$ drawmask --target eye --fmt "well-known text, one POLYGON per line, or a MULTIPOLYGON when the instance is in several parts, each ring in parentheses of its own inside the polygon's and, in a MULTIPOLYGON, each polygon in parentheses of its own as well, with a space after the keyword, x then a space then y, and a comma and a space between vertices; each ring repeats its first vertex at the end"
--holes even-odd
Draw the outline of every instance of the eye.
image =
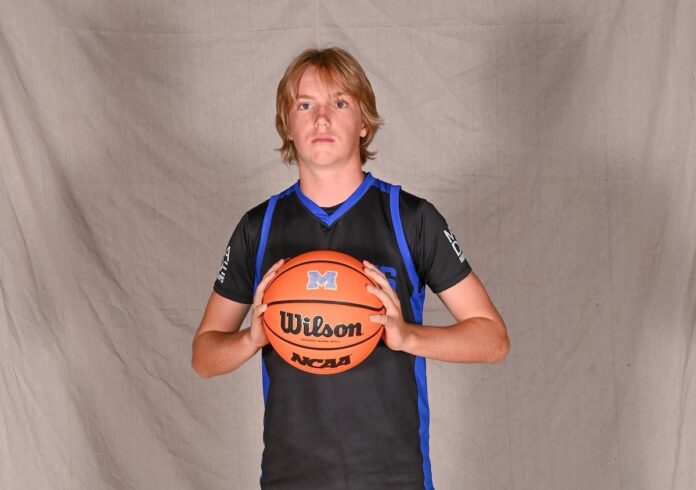
POLYGON ((310 108, 310 104, 307 102, 302 102, 298 104, 297 109, 300 110, 307 110, 310 108))
POLYGON ((346 101, 342 100, 339 99, 336 103, 336 107, 340 109, 342 109, 348 107, 348 103, 346 101))

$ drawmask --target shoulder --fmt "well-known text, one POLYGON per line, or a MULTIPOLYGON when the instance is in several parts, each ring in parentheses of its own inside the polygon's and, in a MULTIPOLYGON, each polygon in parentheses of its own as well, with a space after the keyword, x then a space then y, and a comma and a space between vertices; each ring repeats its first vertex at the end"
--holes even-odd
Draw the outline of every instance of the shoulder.
POLYGON ((270 198, 247 210, 240 218, 229 242, 241 240, 246 247, 252 247, 257 243, 260 236, 263 225, 264 217, 270 201, 270 198))
POLYGON ((270 196, 269 198, 247 211, 249 218, 253 220, 262 220, 265 215, 269 205, 272 203, 276 206, 279 201, 286 200, 296 193, 297 184, 293 184, 282 191, 270 196))
POLYGON ((256 236, 260 234, 269 206, 273 203, 276 208, 280 201, 290 197, 295 191, 295 186, 293 185, 278 193, 277 193, 250 209, 244 214, 241 221, 246 228, 250 236, 256 236))
POLYGON ((427 200, 402 189, 400 192, 399 201, 399 206, 402 219, 414 219, 421 215, 425 207, 429 205, 432 206, 427 200))
POLYGON ((402 186, 384 181, 380 179, 375 178, 374 185, 380 189, 383 193, 390 193, 395 187, 399 187, 399 212, 402 218, 408 219, 418 214, 424 205, 429 204, 427 200, 403 189, 402 186))
POLYGON ((292 186, 278 193, 273 195, 264 201, 250 209, 244 214, 244 219, 252 226, 261 226, 269 206, 271 202, 277 203, 281 199, 288 197, 294 192, 294 186, 292 186))
POLYGON ((249 226, 255 227, 259 227, 261 226, 267 209, 270 201, 270 198, 248 210, 243 216, 243 220, 245 220, 249 226))

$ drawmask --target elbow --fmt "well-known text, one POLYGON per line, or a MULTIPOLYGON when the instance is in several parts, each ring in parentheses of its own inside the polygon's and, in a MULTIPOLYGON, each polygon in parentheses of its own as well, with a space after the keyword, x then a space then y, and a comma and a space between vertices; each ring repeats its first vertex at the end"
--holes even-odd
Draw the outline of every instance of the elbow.
POLYGON ((210 377, 209 373, 206 372, 203 365, 202 365, 200 361, 199 362, 194 354, 192 357, 191 366, 198 376, 202 378, 208 378, 210 377))
POLYGON ((493 357, 491 361, 495 363, 503 361, 507 356, 510 352, 510 339, 505 332, 501 337, 495 350, 494 349, 493 357))
POLYGON ((192 361, 192 368, 200 378, 206 379, 214 377, 217 374, 207 369, 204 365, 199 362, 192 361))
POLYGON ((495 350, 490 362, 495 363, 499 363, 503 361, 507 356, 509 352, 510 345, 509 343, 509 339, 506 337, 504 341, 501 341, 497 349, 495 350))
POLYGON ((208 372, 204 370, 203 366, 202 366, 194 360, 192 360, 192 367, 193 369, 200 378, 210 378, 211 376, 208 372))
POLYGON ((214 375, 208 370, 206 365, 204 356, 200 355, 196 347, 196 342, 194 341, 192 348, 191 366, 198 376, 205 379, 212 377, 214 375))
POLYGON ((507 356, 509 352, 510 348, 510 341, 505 328, 504 323, 502 326, 501 324, 502 332, 498 338, 496 344, 492 350, 491 348, 491 354, 489 358, 488 362, 493 363, 499 363, 503 361, 507 356))

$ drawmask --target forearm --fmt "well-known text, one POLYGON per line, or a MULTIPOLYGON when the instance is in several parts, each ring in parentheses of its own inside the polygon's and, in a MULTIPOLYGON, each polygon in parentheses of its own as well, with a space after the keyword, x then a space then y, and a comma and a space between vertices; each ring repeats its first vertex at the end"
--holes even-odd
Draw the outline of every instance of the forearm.
POLYGON ((206 378, 227 373, 236 369, 256 354, 260 348, 254 343, 250 335, 250 328, 233 332, 208 331, 198 336, 193 343, 193 351, 192 364, 195 371, 202 377, 206 378))
POLYGON ((431 359, 453 362, 498 362, 503 360, 509 351, 509 340, 504 326, 488 318, 474 317, 447 327, 406 324, 406 333, 402 350, 409 353, 431 359))

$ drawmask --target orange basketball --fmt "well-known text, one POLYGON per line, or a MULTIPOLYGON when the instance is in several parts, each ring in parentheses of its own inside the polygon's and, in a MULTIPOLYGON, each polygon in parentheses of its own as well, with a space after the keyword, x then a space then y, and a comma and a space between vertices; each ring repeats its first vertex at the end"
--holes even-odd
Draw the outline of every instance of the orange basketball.
POLYGON ((368 284, 377 285, 364 274, 362 263, 347 254, 334 251, 319 250, 302 254, 284 263, 266 290, 262 302, 268 305, 263 317, 264 328, 271 344, 280 357, 297 369, 316 374, 334 374, 353 368, 367 358, 379 341, 384 326, 369 321, 369 315, 384 313, 385 309, 380 300, 365 289, 368 284))

